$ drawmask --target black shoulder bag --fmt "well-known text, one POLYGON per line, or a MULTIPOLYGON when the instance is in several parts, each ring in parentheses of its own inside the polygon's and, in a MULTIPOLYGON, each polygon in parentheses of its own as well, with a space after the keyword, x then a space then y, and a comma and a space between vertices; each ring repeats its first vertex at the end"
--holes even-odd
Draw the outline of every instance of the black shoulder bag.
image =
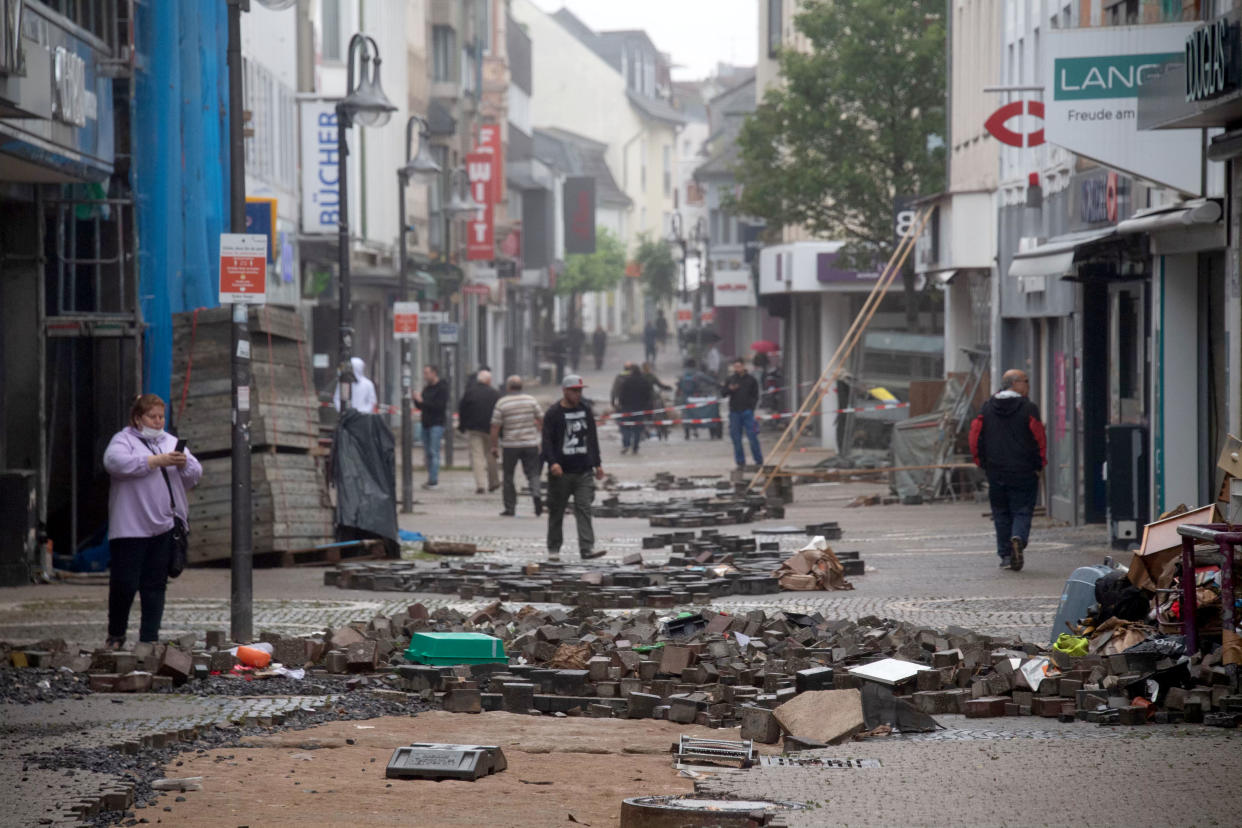
MULTIPOLYGON (((174 497, 166 467, 161 466, 160 470, 166 484, 170 500, 170 506, 173 512, 174 526, 172 530, 171 549, 168 571, 168 578, 177 578, 184 570, 188 561, 188 549, 189 529, 185 522, 176 514, 174 497)), ((151 443, 146 443, 153 455, 158 455, 151 443)))

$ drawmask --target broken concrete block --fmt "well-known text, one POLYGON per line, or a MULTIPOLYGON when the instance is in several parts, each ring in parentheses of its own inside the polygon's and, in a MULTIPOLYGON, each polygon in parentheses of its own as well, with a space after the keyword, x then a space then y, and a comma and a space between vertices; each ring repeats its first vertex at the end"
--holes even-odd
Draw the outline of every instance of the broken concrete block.
POLYGON ((157 672, 159 676, 167 676, 176 684, 180 684, 188 679, 193 670, 193 658, 190 654, 175 647, 170 646, 165 649, 162 660, 157 672))
POLYGON ((858 690, 821 690, 799 694, 775 709, 774 714, 784 731, 799 738, 806 738, 830 744, 846 739, 862 729, 864 721, 861 694, 858 690))
POLYGON ((344 672, 348 669, 349 661, 345 651, 334 650, 327 653, 325 659, 325 666, 329 673, 339 674, 344 672))
POLYGON ((772 710, 750 705, 741 708, 741 738, 765 744, 773 744, 780 740, 781 728, 772 710))
POLYGON ((97 693, 112 692, 114 686, 120 677, 117 673, 96 673, 89 675, 89 686, 91 691, 97 693))
POLYGON ((659 666, 659 673, 679 676, 693 662, 693 653, 689 648, 680 646, 666 645, 662 650, 659 666))
POLYGON ((606 680, 608 675, 607 671, 612 662, 609 657, 601 656, 594 656, 587 661, 588 677, 590 681, 597 682, 606 680))
POLYGON ((534 707, 534 684, 526 682, 510 682, 505 684, 502 690, 503 704, 505 710, 514 713, 529 713, 534 707))
POLYGON ((343 650, 354 644, 362 642, 366 639, 360 632, 349 626, 342 626, 332 631, 330 636, 331 648, 343 650))
POLYGON ((445 694, 443 700, 443 707, 446 712, 459 713, 482 713, 482 703, 480 691, 476 689, 464 689, 458 688, 449 690, 445 694))
POLYGON ((1031 707, 1032 715, 1050 718, 1055 718, 1059 717, 1063 706, 1067 703, 1074 704, 1068 700, 1062 697, 1052 696, 1035 696, 1032 702, 1031 707))
POLYGON ((216 650, 211 653, 209 667, 210 672, 226 673, 239 663, 235 655, 226 650, 216 650))
POLYGON ((967 718, 978 718, 1001 717, 1005 716, 1005 705, 1011 701, 1008 697, 989 697, 973 698, 965 702, 965 714, 967 718))
POLYGON ((661 700, 659 696, 647 693, 633 692, 627 698, 627 717, 632 719, 653 717, 655 709, 661 700))
POLYGON ((691 724, 695 722, 699 707, 698 703, 692 699, 686 697, 674 696, 668 700, 668 712, 667 717, 669 721, 684 724, 691 724))
POLYGON ((369 672, 374 670, 378 663, 378 650, 376 642, 364 639, 348 645, 345 650, 348 670, 352 672, 369 672))
POLYGON ((557 670, 553 675, 553 690, 557 695, 568 696, 581 696, 585 694, 586 682, 589 671, 583 670, 557 670))
POLYGON ((151 684, 152 674, 144 671, 135 671, 119 677, 113 686, 112 692, 148 692, 151 688, 151 684))

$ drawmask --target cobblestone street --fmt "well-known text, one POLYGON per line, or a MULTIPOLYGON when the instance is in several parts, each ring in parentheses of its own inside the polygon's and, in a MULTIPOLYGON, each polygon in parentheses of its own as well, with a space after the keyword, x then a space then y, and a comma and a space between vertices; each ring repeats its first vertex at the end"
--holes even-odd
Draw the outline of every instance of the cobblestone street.
MULTIPOLYGON (((1160 810, 1170 791, 1178 790, 1177 821, 1203 825, 1242 800, 1236 781, 1242 768, 1242 746, 1234 734, 1200 728, 1123 728, 1035 719, 975 720, 943 715, 939 733, 856 742, 830 755, 880 759, 883 767, 872 769, 772 768, 720 776, 703 786, 710 792, 811 802, 815 806, 791 817, 790 825, 867 824, 1059 824, 1080 821, 1061 812, 1050 816, 1047 805, 1085 787, 1112 792, 1089 820, 1094 824, 1167 824, 1173 812, 1160 810), (1125 782, 1161 770, 1161 792, 1125 782)), ((873 614, 941 629, 952 626, 1046 643, 1064 579, 1077 566, 1099 562, 1108 553, 1100 527, 1060 528, 1038 518, 1022 573, 998 570, 985 504, 969 502, 843 508, 858 495, 885 492, 877 484, 822 484, 799 485, 784 520, 722 528, 723 532, 748 534, 787 524, 839 521, 844 535, 833 548, 859 551, 867 566, 847 592, 792 592, 716 599, 712 607, 727 612, 788 609, 850 620, 873 614)), ((118 745, 194 728, 259 726, 278 723, 288 714, 324 710, 337 697, 323 690, 314 693, 241 697, 151 694, 111 698, 102 694, 3 708, 0 781, 29 803, 47 796, 66 801, 109 784, 108 774, 33 769, 29 756, 68 747, 118 745)), ((428 607, 478 608, 489 600, 462 601, 451 595, 353 591, 324 586, 322 567, 255 571, 255 629, 302 635, 400 610, 417 600, 428 607)), ((544 520, 533 518, 525 501, 516 518, 499 517, 499 496, 476 496, 468 470, 443 472, 439 489, 419 492, 414 514, 400 516, 401 526, 439 540, 471 541, 488 550, 474 560, 535 561, 543 559, 544 520)), ((0 593, 0 640, 20 643, 56 637, 92 646, 103 643, 107 587, 63 584, 13 588, 0 593)), ((647 483, 658 470, 677 474, 726 472, 732 461, 728 443, 672 437, 667 444, 646 444, 639 456, 621 457, 615 426, 603 427, 604 466, 622 484, 647 483)), ((229 572, 225 569, 193 569, 170 585, 163 636, 229 628, 229 572)), ((644 519, 597 519, 596 533, 611 562, 637 549, 650 529, 644 519)), ((625 487, 622 501, 665 497, 666 493, 625 487)), ((791 551, 807 540, 799 535, 767 535, 791 551)), ((29 805, 16 825, 47 811, 29 805)), ((587 376, 595 387, 608 378, 587 376)), ((807 450, 803 462, 823 455, 807 450)))

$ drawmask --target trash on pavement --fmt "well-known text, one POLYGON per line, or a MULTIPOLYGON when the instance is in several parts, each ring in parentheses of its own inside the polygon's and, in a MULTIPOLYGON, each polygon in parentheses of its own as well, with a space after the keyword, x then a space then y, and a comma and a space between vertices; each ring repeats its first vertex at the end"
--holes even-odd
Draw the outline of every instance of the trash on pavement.
POLYGON ((849 673, 860 678, 891 686, 898 685, 915 678, 920 671, 933 669, 928 666, 896 658, 886 658, 871 663, 849 668, 849 673))
POLYGON ((805 546, 781 564, 774 574, 778 578, 781 588, 789 590, 850 590, 854 588, 844 576, 844 567, 828 545, 826 539, 821 535, 815 537, 805 546))
POLYGON ((191 791, 197 791, 202 789, 203 776, 194 776, 196 777, 176 778, 166 778, 156 779, 151 782, 150 786, 153 790, 162 791, 178 791, 182 792, 191 791))
POLYGON ((693 737, 681 734, 677 744, 672 745, 672 751, 675 755, 673 768, 681 769, 702 764, 725 765, 742 768, 751 767, 755 759, 753 743, 749 740, 716 740, 693 737))
POLYGON ((458 665, 508 662, 503 643, 499 638, 479 633, 461 632, 418 632, 413 635, 405 654, 406 660, 431 665, 458 665))
POLYGON ((238 661, 247 666, 260 669, 265 668, 271 663, 274 649, 270 643, 260 642, 250 645, 243 645, 233 648, 231 651, 238 661))

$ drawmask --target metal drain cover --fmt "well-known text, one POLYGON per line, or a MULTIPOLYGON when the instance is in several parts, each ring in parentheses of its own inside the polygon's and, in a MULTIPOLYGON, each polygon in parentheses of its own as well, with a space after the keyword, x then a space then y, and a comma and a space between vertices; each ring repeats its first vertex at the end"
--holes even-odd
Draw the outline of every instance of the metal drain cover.
POLYGON ((802 803, 778 801, 709 799, 678 796, 647 796, 623 800, 620 823, 620 828, 730 828, 751 828, 770 825, 773 818, 786 811, 805 809, 802 803))

